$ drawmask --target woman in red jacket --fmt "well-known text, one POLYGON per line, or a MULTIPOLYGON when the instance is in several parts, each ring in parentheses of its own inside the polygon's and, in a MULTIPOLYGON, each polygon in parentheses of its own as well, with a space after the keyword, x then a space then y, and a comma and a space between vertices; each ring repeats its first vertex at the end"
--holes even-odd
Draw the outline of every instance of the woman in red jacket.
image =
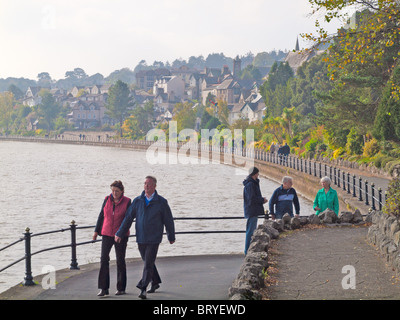
POLYGON ((125 257, 127 244, 129 235, 129 230, 119 243, 114 242, 114 237, 120 226, 125 216, 127 210, 131 203, 131 199, 124 196, 124 187, 121 181, 115 181, 110 185, 112 193, 105 198, 101 211, 98 218, 93 238, 94 242, 96 240, 98 235, 102 236, 101 263, 98 280, 98 286, 101 290, 98 294, 98 296, 104 296, 109 294, 110 279, 109 272, 110 251, 113 245, 115 246, 115 250, 117 263, 117 290, 116 295, 120 295, 125 294, 126 284, 126 268, 125 257))

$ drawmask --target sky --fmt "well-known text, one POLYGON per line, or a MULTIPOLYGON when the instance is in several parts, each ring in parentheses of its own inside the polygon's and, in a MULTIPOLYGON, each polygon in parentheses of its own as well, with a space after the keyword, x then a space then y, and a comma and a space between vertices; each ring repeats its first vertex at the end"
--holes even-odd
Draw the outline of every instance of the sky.
MULTIPOLYGON (((232 58, 252 52, 254 54, 276 50, 293 50, 299 33, 315 32, 315 16, 310 16, 311 8, 307 0, 142 0, 52 0, 0 0, 0 38, 2 43, 0 51, 0 78, 15 77, 22 77, 36 80, 39 73, 47 71, 54 80, 65 79, 65 72, 81 67, 89 76, 99 72, 106 77, 112 72, 124 68, 133 69, 143 59, 151 66, 155 60, 163 62, 203 55, 204 59, 211 53, 221 53, 232 58)), ((325 26, 334 33, 340 25, 339 21, 325 26)), ((301 47, 310 46, 299 37, 301 47)))

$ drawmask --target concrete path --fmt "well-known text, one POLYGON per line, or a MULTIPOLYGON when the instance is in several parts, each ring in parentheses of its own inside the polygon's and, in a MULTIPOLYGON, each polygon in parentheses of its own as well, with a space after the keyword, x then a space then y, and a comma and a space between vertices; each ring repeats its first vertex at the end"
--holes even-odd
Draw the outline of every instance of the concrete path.
POLYGON ((345 227, 341 226, 310 230, 300 230, 279 239, 274 247, 277 252, 274 256, 276 262, 277 274, 273 276, 277 281, 276 285, 269 287, 269 298, 273 300, 325 300, 370 299, 374 300, 381 299, 400 299, 400 280, 395 275, 391 268, 387 267, 384 260, 375 248, 366 242, 366 234, 368 229, 364 227, 345 227), (350 288, 352 284, 350 266, 354 267, 355 275, 355 289, 350 288))
MULTIPOLYGON (((147 295, 147 300, 228 300, 228 290, 239 271, 245 255, 210 255, 203 256, 158 257, 156 263, 162 282, 161 287, 154 293, 147 295)), ((77 270, 62 270, 56 272, 56 289, 42 290, 42 276, 34 279, 39 284, 32 287, 17 286, 6 291, 0 295, 0 299, 37 300, 142 300, 138 298, 139 290, 135 286, 142 276, 143 262, 139 259, 132 259, 127 261, 127 294, 122 296, 115 296, 116 288, 116 267, 113 262, 110 267, 110 295, 102 298, 97 297, 98 263, 82 266, 77 270)))

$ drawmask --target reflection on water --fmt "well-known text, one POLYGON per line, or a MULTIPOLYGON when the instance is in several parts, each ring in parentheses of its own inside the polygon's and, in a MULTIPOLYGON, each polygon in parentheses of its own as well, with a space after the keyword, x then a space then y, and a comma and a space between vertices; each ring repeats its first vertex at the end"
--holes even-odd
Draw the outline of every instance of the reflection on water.
MULTIPOLYGON (((175 217, 192 217, 243 216, 242 196, 244 175, 236 175, 236 169, 223 164, 195 165, 186 164, 152 165, 148 164, 144 152, 116 148, 38 143, 12 142, 0 141, 0 177, 1 181, 0 214, 0 248, 20 238, 26 227, 30 228, 33 233, 68 228, 71 220, 75 220, 78 226, 95 225, 104 197, 110 193, 109 185, 115 180, 122 180, 125 186, 125 195, 133 198, 142 192, 145 175, 154 175, 158 180, 157 191, 167 199, 175 217)), ((160 247, 159 256, 228 253, 243 253, 244 234, 202 234, 200 235, 178 235, 176 243, 172 246, 165 240, 160 247)), ((245 220, 192 220, 188 221, 176 221, 176 231, 233 230, 245 230, 245 220)), ((44 265, 52 265, 57 269, 69 267, 70 261, 70 248, 36 254, 32 259, 33 275, 40 274, 44 265)), ((70 243, 70 233, 66 232, 32 238, 32 252, 51 246, 70 243)), ((25 267, 24 262, 20 263, 0 273, 0 292, 23 280, 25 267)), ((77 247, 79 265, 99 261, 100 251, 100 244, 96 243, 77 247)), ((0 252, 0 269, 24 255, 23 241, 10 249, 0 252)), ((278 184, 267 179, 260 177, 263 195, 270 197, 278 184)), ((93 229, 77 230, 77 242, 91 240, 93 229)), ((127 251, 127 258, 139 257, 134 238, 130 238, 127 251)), ((311 212, 311 202, 301 198, 302 212, 311 212)))

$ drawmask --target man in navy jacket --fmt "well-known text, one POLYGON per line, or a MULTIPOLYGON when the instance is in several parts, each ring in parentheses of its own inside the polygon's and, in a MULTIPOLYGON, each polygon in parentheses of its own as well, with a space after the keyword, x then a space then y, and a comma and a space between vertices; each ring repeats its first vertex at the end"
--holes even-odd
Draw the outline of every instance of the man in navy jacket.
POLYGON ((257 167, 252 167, 249 171, 249 175, 243 182, 244 188, 243 192, 244 208, 244 215, 247 220, 246 229, 246 233, 245 248, 244 253, 247 254, 248 249, 250 245, 252 235, 257 226, 258 216, 265 214, 263 205, 268 201, 265 197, 262 197, 260 189, 258 175, 259 177, 259 171, 257 167))
POLYGON ((164 225, 165 227, 168 239, 171 245, 175 242, 175 230, 173 217, 170 208, 166 199, 159 195, 156 190, 157 179, 151 176, 145 177, 144 190, 141 195, 135 198, 127 211, 124 219, 115 237, 116 242, 121 241, 121 236, 125 234, 129 229, 134 219, 136 219, 136 240, 144 265, 143 275, 137 286, 141 291, 139 297, 146 300, 146 292, 148 284, 152 282, 151 289, 147 292, 151 293, 160 287, 161 280, 156 267, 155 262, 159 245, 162 240, 164 225))
POLYGON ((293 218, 293 205, 294 205, 297 217, 300 213, 300 206, 298 197, 296 192, 294 188, 292 188, 293 182, 293 178, 286 176, 282 180, 282 185, 275 190, 269 202, 269 210, 273 220, 276 218, 281 219, 286 212, 293 218))

